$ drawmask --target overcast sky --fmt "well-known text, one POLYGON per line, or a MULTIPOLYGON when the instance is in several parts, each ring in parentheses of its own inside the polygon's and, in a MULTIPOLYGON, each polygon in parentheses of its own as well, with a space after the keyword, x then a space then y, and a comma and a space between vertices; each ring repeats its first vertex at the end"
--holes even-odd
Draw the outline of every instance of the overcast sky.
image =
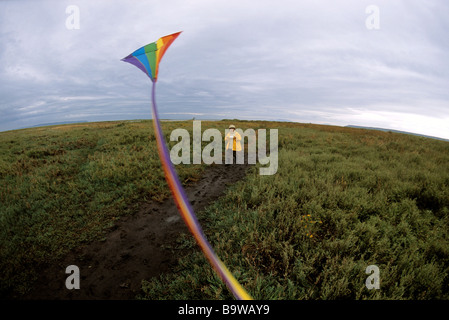
POLYGON ((449 139, 449 2, 444 0, 412 0, 284 1, 207 0, 191 1, 56 1, 0 1, 0 131, 47 123, 70 121, 95 121, 151 118, 151 81, 137 68, 120 60, 138 48, 171 33, 183 31, 166 53, 161 61, 156 92, 160 117, 172 119, 220 119, 227 118, 273 120, 285 120, 319 124, 372 126, 414 132, 449 139), (79 8, 79 29, 74 29, 73 11, 65 12, 70 4, 79 8), (370 10, 372 4, 379 10, 370 10))

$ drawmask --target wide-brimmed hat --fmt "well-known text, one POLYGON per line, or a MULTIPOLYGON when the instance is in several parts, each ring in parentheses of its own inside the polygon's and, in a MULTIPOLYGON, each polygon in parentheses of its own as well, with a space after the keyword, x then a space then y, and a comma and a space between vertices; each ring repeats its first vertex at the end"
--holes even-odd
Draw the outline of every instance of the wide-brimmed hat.
POLYGON ((230 129, 235 129, 235 126, 234 125, 230 125, 229 128, 230 129))

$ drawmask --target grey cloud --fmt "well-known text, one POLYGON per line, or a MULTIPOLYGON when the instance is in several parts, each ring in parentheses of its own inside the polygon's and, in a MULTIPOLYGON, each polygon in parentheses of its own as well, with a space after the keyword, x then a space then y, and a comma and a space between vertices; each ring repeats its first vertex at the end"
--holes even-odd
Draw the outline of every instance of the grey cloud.
POLYGON ((318 1, 259 1, 256 7, 252 1, 139 1, 130 6, 126 1, 77 1, 81 17, 79 30, 66 30, 65 25, 67 1, 0 1, 0 128, 4 130, 65 119, 98 121, 102 120, 150 118, 150 81, 140 70, 120 61, 126 55, 163 35, 178 31, 184 31, 164 57, 160 66, 157 96, 161 116, 173 118, 202 118, 289 119, 299 121, 344 125, 351 124, 367 124, 370 116, 376 115, 376 126, 400 126, 426 134, 449 138, 449 130, 438 119, 449 119, 449 64, 447 36, 449 5, 443 0, 425 1, 374 1, 380 9, 380 30, 368 30, 365 26, 365 8, 372 2, 355 0, 340 2, 318 1), (417 127, 415 116, 422 116, 427 123, 434 122, 433 130, 429 125, 417 127), (394 112, 395 121, 389 121, 389 112, 394 112))

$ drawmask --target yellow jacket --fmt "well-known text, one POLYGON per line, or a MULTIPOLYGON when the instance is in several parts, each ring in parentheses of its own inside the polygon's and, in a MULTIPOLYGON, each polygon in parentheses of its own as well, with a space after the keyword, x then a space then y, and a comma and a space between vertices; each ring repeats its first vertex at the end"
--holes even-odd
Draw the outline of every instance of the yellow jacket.
POLYGON ((227 135, 225 137, 226 146, 226 150, 230 149, 231 148, 230 143, 231 145, 231 140, 233 140, 232 149, 234 151, 240 151, 242 150, 240 140, 241 142, 241 135, 236 131, 234 131, 234 138, 231 138, 231 131, 229 131, 227 135))

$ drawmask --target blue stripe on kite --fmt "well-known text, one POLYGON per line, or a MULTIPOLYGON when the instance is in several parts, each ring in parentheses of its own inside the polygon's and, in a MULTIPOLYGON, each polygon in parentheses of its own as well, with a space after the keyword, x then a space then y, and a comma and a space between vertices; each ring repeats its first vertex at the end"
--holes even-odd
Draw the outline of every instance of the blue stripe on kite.
POLYGON ((142 55, 136 56, 136 57, 143 65, 147 71, 147 73, 150 77, 152 80, 152 71, 150 66, 146 55, 144 54, 142 55))
POLYGON ((133 56, 137 56, 140 55, 145 54, 145 50, 144 47, 142 47, 136 50, 136 51, 132 53, 133 56))

